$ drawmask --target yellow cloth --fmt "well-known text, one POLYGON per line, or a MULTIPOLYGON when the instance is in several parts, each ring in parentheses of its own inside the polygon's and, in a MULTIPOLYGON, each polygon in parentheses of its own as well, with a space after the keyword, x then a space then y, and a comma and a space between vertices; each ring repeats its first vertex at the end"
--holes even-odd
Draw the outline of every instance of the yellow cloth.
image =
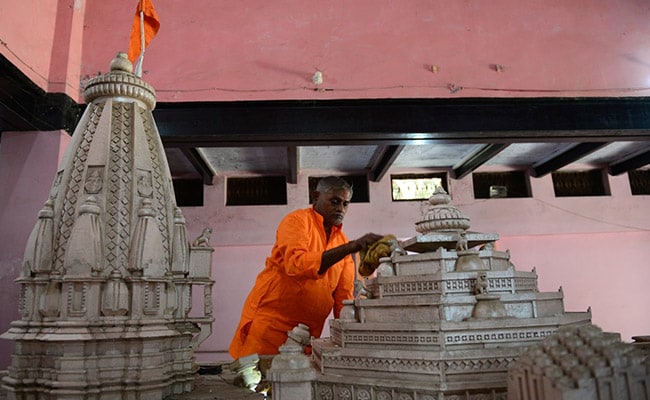
POLYGON ((388 234, 381 239, 370 246, 365 250, 360 251, 360 262, 358 270, 363 277, 371 275, 376 270, 380 263, 379 259, 383 257, 389 257, 393 250, 397 249, 398 243, 397 239, 393 234, 388 234))
POLYGON ((338 318, 342 305, 342 299, 353 299, 354 263, 352 257, 348 256, 331 267, 322 275, 318 274, 323 252, 349 242, 339 226, 333 226, 328 243, 323 225, 323 217, 312 208, 294 211, 286 216, 279 225, 276 234, 276 242, 264 268, 257 277, 255 284, 244 304, 241 319, 229 348, 230 355, 235 359, 254 353, 265 355, 277 354, 279 347, 287 340, 287 333, 301 322, 309 327, 311 336, 320 337, 324 323, 330 312, 334 309, 334 317, 338 318))

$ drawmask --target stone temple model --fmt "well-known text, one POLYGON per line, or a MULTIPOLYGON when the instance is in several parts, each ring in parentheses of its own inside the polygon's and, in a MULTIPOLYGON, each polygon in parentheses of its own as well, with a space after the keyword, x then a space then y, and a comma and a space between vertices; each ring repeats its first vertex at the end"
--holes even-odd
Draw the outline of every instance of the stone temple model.
POLYGON ((168 395, 191 391, 197 370, 193 349, 210 335, 212 327, 211 289, 214 282, 210 278, 212 250, 208 242, 209 227, 192 245, 188 243, 184 217, 176 204, 171 177, 161 140, 152 115, 156 100, 153 88, 132 73, 132 65, 122 52, 111 63, 111 72, 90 80, 84 92, 88 105, 73 135, 26 247, 21 276, 16 280, 20 286, 19 318, 2 337, 16 342, 11 364, 2 382, 10 399, 160 399, 168 395), (193 289, 202 290, 203 309, 190 316, 193 289))
POLYGON ((541 342, 529 347, 525 353, 519 357, 515 365, 508 371, 508 400, 650 400, 650 359, 647 352, 630 343, 621 343, 620 334, 612 332, 604 332, 596 325, 584 325, 579 327, 563 327, 554 335, 544 338, 541 342))
POLYGON ((566 326, 581 326, 590 324, 591 312, 564 312, 563 292, 538 292, 536 271, 518 271, 510 261, 510 254, 494 247, 499 235, 468 231, 469 219, 449 203, 450 198, 441 187, 429 199, 429 206, 416 223, 417 236, 406 240, 380 261, 372 275, 366 279, 367 295, 346 302, 339 319, 330 320, 330 337, 312 340, 312 358, 318 373, 313 385, 313 398, 322 400, 505 400, 507 395, 507 372, 527 347, 535 344, 566 326))

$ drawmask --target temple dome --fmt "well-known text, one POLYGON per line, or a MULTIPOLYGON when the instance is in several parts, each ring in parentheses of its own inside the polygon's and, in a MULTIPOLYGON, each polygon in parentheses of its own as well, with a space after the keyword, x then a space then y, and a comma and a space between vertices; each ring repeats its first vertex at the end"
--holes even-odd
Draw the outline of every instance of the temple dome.
POLYGON ((84 90, 84 98, 89 103, 98 98, 103 97, 111 97, 117 100, 128 98, 139 101, 146 106, 145 108, 151 111, 155 108, 156 100, 156 96, 154 88, 132 73, 133 67, 125 52, 119 52, 110 64, 111 72, 94 78, 89 81, 84 90))
POLYGON ((433 231, 448 232, 459 232, 468 229, 470 220, 457 208, 449 204, 451 198, 441 186, 438 186, 428 201, 431 205, 422 215, 416 223, 416 231, 422 234, 425 234, 433 231))

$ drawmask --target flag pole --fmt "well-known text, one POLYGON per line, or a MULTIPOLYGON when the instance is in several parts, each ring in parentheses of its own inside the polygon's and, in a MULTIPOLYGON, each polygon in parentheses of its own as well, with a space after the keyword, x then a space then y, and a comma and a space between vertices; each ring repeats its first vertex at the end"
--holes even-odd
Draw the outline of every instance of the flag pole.
POLYGON ((138 78, 142 76, 142 65, 144 57, 145 49, 145 38, 144 15, 144 8, 142 2, 144 0, 140 0, 140 35, 141 51, 136 65, 135 74, 138 78))

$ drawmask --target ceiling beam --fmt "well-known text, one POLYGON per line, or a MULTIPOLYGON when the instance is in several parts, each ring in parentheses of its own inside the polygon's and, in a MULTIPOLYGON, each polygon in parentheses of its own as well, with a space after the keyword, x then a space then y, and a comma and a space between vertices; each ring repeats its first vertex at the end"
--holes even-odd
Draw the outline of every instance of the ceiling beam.
POLYGON ((212 185, 213 183, 214 173, 211 167, 205 160, 198 149, 194 147, 189 148, 185 147, 181 149, 182 154, 189 160, 192 165, 200 175, 202 180, 205 185, 212 185))
POLYGON ((587 142, 583 143, 578 143, 574 145, 567 146, 566 150, 554 155, 550 158, 541 162, 534 164, 531 168, 531 176, 536 177, 540 177, 557 170, 587 155, 608 144, 609 143, 597 142, 587 142))
MULTIPOLYGON (((571 98, 554 97, 550 98, 473 98, 290 100, 211 102, 178 102, 158 103, 153 113, 165 147, 218 147, 313 145, 390 145, 452 143, 544 143, 639 141, 650 141, 650 97, 617 97, 571 98)), ((65 94, 45 92, 0 53, 0 131, 63 130, 73 132, 87 104, 77 103, 65 94)))
POLYGON ((381 99, 252 101, 234 102, 158 103, 153 113, 162 139, 166 146, 182 146, 188 143, 204 147, 218 147, 309 145, 392 145, 450 143, 546 143, 637 141, 650 139, 650 97, 636 98, 594 98, 588 99, 556 98, 381 99))
POLYGON ((289 170, 288 183, 292 184, 296 184, 298 178, 300 163, 300 159, 299 148, 296 146, 287 146, 287 154, 288 164, 289 170))
POLYGON ((614 176, 640 168, 646 165, 650 164, 650 149, 646 149, 629 157, 628 158, 610 163, 608 170, 609 174, 614 176))
POLYGON ((378 146, 371 158, 369 162, 369 179, 373 182, 379 182, 391 166, 400 153, 404 149, 404 145, 389 145, 387 146, 378 146))
POLYGON ((487 144, 482 146, 472 153, 458 164, 452 167, 452 171, 454 179, 461 179, 491 159, 508 146, 508 144, 494 143, 496 144, 487 144))

